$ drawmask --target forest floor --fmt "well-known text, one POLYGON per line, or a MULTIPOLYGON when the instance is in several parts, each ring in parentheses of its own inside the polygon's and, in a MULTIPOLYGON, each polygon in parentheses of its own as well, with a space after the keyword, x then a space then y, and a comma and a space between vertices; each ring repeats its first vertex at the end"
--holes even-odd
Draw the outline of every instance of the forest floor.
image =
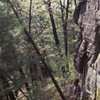
MULTIPOLYGON (((46 86, 43 88, 48 89, 44 94, 43 99, 45 96, 45 100, 62 100, 59 95, 55 87, 56 86, 49 86, 53 84, 51 83, 50 83, 46 82, 44 86, 46 86), (50 89, 47 88, 51 87, 50 88, 50 89)), ((66 84, 66 82, 63 82, 62 86, 61 84, 60 87, 66 98, 66 100, 74 100, 72 99, 73 97, 73 84, 72 83, 73 79, 72 81, 66 84)), ((42 98, 40 99, 42 100, 42 98)))
MULTIPOLYGON (((62 91, 64 94, 66 98, 66 100, 72 100, 72 84, 68 85, 66 85, 62 87, 61 86, 62 91)), ((56 89, 51 89, 53 90, 49 92, 47 96, 46 94, 47 99, 45 100, 62 100, 59 95, 56 89), (51 92, 51 97, 50 95, 51 92)))
MULTIPOLYGON (((36 98, 38 99, 31 99, 34 100, 62 100, 54 85, 50 79, 43 79, 41 83, 43 84, 41 84, 42 86, 41 90, 42 88, 42 93, 38 94, 37 92, 36 95, 40 95, 36 98)), ((63 79, 58 79, 57 77, 57 81, 63 93, 66 98, 66 100, 74 100, 72 99, 73 97, 73 80, 72 80, 68 82, 65 82, 67 81, 62 78, 63 79)), ((17 100, 27 100, 27 98, 20 92, 19 91, 20 98, 17 98, 17 100)), ((26 90, 25 87, 22 88, 25 94, 26 90)), ((29 100, 31 100, 30 98, 29 100)))

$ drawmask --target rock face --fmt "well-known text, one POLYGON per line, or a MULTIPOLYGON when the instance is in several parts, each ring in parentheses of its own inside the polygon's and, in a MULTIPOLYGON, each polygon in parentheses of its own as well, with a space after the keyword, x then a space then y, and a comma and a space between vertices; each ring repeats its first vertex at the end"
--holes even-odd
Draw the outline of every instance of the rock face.
POLYGON ((76 7, 74 14, 74 19, 75 23, 79 25, 80 29, 80 31, 77 43, 75 48, 76 48, 74 60, 75 67, 78 72, 81 73, 82 85, 82 89, 81 96, 80 100, 100 100, 100 0, 79 0, 79 2, 76 7))

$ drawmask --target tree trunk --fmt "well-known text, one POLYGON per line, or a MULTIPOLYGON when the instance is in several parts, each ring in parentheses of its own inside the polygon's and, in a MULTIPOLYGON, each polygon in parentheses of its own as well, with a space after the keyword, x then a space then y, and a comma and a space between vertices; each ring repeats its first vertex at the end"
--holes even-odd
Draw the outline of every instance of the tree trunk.
POLYGON ((51 5, 51 4, 50 0, 48 0, 48 4, 47 2, 48 6, 48 9, 51 22, 52 26, 53 33, 55 41, 57 48, 59 45, 59 40, 57 34, 56 27, 54 19, 52 10, 51 5))
POLYGON ((87 0, 79 0, 79 2, 75 10, 74 17, 75 23, 77 23, 80 27, 81 30, 79 36, 76 46, 76 50, 74 62, 76 70, 80 73, 81 73, 82 85, 82 89, 81 96, 80 100, 100 100, 100 1, 98 0, 89 0, 87 3, 87 0))
POLYGON ((67 24, 68 17, 68 13, 69 5, 69 0, 67 0, 67 7, 66 7, 63 5, 61 0, 60 0, 61 12, 62 15, 61 19, 62 17, 63 29, 64 41, 65 55, 68 56, 68 41, 67 36, 68 32, 67 30, 67 26, 68 22, 67 24), (66 11, 65 10, 66 15, 64 19, 64 8, 66 11))
POLYGON ((30 0, 30 4, 29 11, 29 33, 31 33, 31 22, 32 18, 31 14, 32 6, 32 0, 30 0))
MULTIPOLYGON (((19 70, 21 76, 24 77, 25 77, 25 75, 21 67, 19 70)), ((27 81, 25 84, 25 86, 27 91, 30 91, 30 89, 27 81)))
POLYGON ((68 56, 68 46, 67 33, 67 22, 66 22, 64 23, 63 24, 63 29, 64 41, 64 45, 65 51, 65 55, 68 56))

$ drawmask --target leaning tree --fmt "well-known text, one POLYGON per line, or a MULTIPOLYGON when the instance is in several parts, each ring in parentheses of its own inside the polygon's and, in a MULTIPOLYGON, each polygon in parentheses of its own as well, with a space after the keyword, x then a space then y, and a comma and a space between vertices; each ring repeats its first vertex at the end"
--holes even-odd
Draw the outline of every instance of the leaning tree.
POLYGON ((78 72, 81 73, 82 85, 82 89, 81 96, 80 100, 100 100, 100 0, 79 0, 79 2, 77 6, 76 7, 74 15, 74 20, 76 24, 80 27, 80 31, 78 39, 76 46, 76 51, 75 55, 74 60, 75 67, 78 72))

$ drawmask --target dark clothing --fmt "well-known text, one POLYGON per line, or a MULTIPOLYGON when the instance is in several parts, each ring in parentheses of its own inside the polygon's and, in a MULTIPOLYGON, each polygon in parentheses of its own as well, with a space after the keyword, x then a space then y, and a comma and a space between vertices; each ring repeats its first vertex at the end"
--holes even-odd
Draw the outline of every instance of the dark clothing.
POLYGON ((74 85, 74 97, 76 97, 75 100, 77 100, 77 99, 79 96, 80 90, 80 86, 78 85, 74 85))

